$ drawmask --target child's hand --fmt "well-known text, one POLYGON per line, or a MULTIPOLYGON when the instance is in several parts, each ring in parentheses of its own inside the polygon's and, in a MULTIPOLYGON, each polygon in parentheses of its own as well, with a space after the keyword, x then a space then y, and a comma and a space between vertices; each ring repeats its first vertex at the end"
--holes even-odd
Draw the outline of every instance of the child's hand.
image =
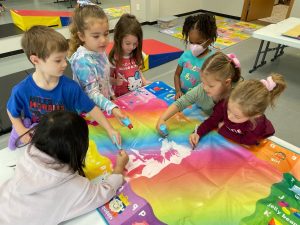
POLYGON ((126 152, 127 151, 121 150, 120 149, 118 156, 117 154, 116 165, 114 169, 113 173, 117 173, 121 174, 124 171, 125 167, 129 160, 129 158, 126 152))
MULTIPOLYGON (((28 144, 31 140, 31 134, 29 133, 25 134, 27 135, 21 136, 23 137, 19 140, 24 144, 28 144)), ((27 130, 29 130, 28 128, 27 130)))
POLYGON ((175 100, 179 99, 183 94, 183 92, 181 91, 177 91, 175 96, 175 100))
POLYGON ((112 128, 113 129, 107 130, 108 134, 110 137, 113 143, 115 144, 115 139, 120 146, 121 146, 122 143, 120 133, 112 128))
POLYGON ((116 87, 117 86, 121 86, 123 84, 124 80, 125 79, 121 76, 119 74, 115 80, 116 87))
POLYGON ((224 122, 220 122, 218 125, 218 129, 220 129, 224 124, 224 122))
POLYGON ((152 81, 146 80, 143 82, 143 86, 144 86, 148 85, 152 83, 152 81))
POLYGON ((126 118, 127 116, 123 113, 122 112, 118 107, 114 107, 116 108, 113 108, 112 113, 122 126, 124 126, 124 123, 123 125, 122 120, 126 118))
POLYGON ((189 141, 191 145, 193 150, 194 150, 197 145, 199 141, 200 137, 197 133, 194 133, 190 135, 189 140, 189 141))
POLYGON ((161 136, 165 136, 166 135, 162 133, 160 129, 160 126, 164 124, 165 126, 166 124, 166 122, 164 121, 165 120, 159 119, 156 125, 156 129, 161 136))

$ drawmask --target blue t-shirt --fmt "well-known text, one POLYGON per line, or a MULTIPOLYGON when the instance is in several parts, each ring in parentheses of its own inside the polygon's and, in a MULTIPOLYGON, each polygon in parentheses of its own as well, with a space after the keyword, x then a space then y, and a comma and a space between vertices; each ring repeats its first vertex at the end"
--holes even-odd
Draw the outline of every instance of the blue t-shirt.
POLYGON ((215 52, 211 51, 208 54, 201 58, 198 58, 192 55, 192 53, 190 50, 186 50, 181 56, 178 61, 179 66, 183 67, 181 74, 180 73, 181 90, 184 94, 185 93, 190 90, 194 87, 198 85, 201 81, 200 71, 202 66, 204 62, 208 57, 214 53, 215 52))
POLYGON ((84 93, 78 84, 74 81, 64 76, 61 76, 57 85, 54 89, 50 90, 45 90, 37 86, 32 77, 32 75, 29 75, 12 89, 12 92, 7 104, 7 108, 13 117, 17 118, 22 116, 23 114, 25 118, 30 118, 33 123, 39 122, 40 116, 46 113, 57 110, 64 110, 76 112, 89 112, 95 107, 95 103, 84 93))

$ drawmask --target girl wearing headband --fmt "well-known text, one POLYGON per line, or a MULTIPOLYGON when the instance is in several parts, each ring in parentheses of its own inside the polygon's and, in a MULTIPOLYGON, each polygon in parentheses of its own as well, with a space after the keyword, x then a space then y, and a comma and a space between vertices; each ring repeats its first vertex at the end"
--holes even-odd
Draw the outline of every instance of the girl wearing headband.
POLYGON ((213 114, 196 129, 196 132, 190 135, 190 143, 194 149, 200 138, 212 130, 218 127, 218 133, 231 140, 241 144, 250 145, 257 145, 261 139, 267 138, 275 133, 272 123, 268 120, 264 114, 268 106, 274 106, 274 100, 283 92, 286 87, 286 85, 282 75, 277 74, 273 74, 264 80, 249 80, 241 82, 237 86, 232 92, 228 100, 220 101, 214 108, 213 114))
POLYGON ((167 109, 160 117, 158 121, 156 126, 157 130, 161 135, 165 136, 163 132, 160 130, 160 126, 167 127, 166 123, 168 119, 175 115, 177 112, 182 111, 189 106, 195 103, 206 115, 210 115, 215 104, 216 104, 223 99, 228 98, 232 90, 241 79, 241 72, 240 65, 239 61, 234 54, 225 54, 221 52, 217 52, 212 55, 206 59, 201 69, 201 76, 202 82, 191 90, 189 91, 167 108, 167 109))

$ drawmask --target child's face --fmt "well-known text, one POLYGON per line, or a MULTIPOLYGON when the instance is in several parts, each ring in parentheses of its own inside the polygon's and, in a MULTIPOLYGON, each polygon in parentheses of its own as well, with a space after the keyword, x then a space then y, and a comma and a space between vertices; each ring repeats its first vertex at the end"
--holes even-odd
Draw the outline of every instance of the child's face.
POLYGON ((34 63, 37 69, 48 76, 54 77, 58 77, 62 76, 67 66, 66 58, 67 54, 67 52, 55 52, 51 54, 50 55, 46 60, 45 60, 38 58, 35 59, 34 63))
POLYGON ((137 48, 138 42, 138 38, 135 36, 131 35, 127 35, 123 38, 122 42, 122 46, 123 54, 126 56, 130 55, 133 50, 137 48))
POLYGON ((81 41, 84 42, 84 47, 91 51, 98 52, 104 52, 108 44, 109 40, 109 27, 108 23, 106 19, 101 19, 89 18, 85 21, 88 25, 88 29, 84 30, 84 34, 80 33, 78 34, 81 41))
POLYGON ((202 72, 201 75, 201 77, 203 88, 207 95, 215 99, 222 95, 225 91, 226 88, 225 87, 222 81, 217 80, 214 75, 206 73, 207 72, 202 72))
POLYGON ((248 121, 250 118, 244 115, 242 111, 241 110, 240 105, 230 99, 229 99, 228 103, 227 112, 228 118, 231 122, 236 123, 242 123, 248 121))
POLYGON ((195 44, 204 46, 203 47, 203 48, 207 48, 211 43, 211 41, 206 38, 202 35, 201 34, 198 30, 194 29, 193 29, 189 31, 189 40, 188 40, 190 44, 195 44))

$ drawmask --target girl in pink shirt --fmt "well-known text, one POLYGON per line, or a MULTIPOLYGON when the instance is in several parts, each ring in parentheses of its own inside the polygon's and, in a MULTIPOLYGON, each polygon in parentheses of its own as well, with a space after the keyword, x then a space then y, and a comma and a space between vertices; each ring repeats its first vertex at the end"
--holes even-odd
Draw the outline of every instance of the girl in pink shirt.
POLYGON ((117 23, 115 27, 114 34, 114 44, 112 49, 109 55, 109 60, 111 64, 111 82, 116 98, 127 93, 135 90, 149 83, 143 76, 141 70, 144 66, 142 51, 143 34, 141 26, 134 15, 127 14, 123 14, 117 23))
POLYGON ((198 143, 200 138, 212 130, 218 127, 218 133, 227 138, 238 143, 248 145, 258 145, 260 140, 268 137, 274 134, 275 131, 271 123, 264 114, 265 111, 269 105, 273 106, 275 98, 277 98, 284 90, 286 86, 283 76, 277 74, 273 74, 265 80, 249 80, 241 82, 232 92, 228 100, 224 100, 215 105, 212 115, 199 126, 193 134, 191 134, 189 139, 193 149, 198 143))
POLYGON ((0 211, 1 209, 0 222, 1 225, 21 225, 25 224, 36 225, 54 225, 86 213, 95 209, 109 201, 116 193, 117 189, 121 187, 123 180, 122 173, 128 161, 128 157, 125 151, 120 151, 117 157, 116 165, 113 172, 104 182, 98 183, 91 183, 88 179, 84 177, 83 167, 89 141, 88 136, 88 128, 85 120, 75 113, 64 111, 54 111, 43 116, 39 124, 30 130, 32 137, 31 143, 27 148, 23 156, 19 161, 15 170, 15 174, 11 179, 0 185, 0 211))

